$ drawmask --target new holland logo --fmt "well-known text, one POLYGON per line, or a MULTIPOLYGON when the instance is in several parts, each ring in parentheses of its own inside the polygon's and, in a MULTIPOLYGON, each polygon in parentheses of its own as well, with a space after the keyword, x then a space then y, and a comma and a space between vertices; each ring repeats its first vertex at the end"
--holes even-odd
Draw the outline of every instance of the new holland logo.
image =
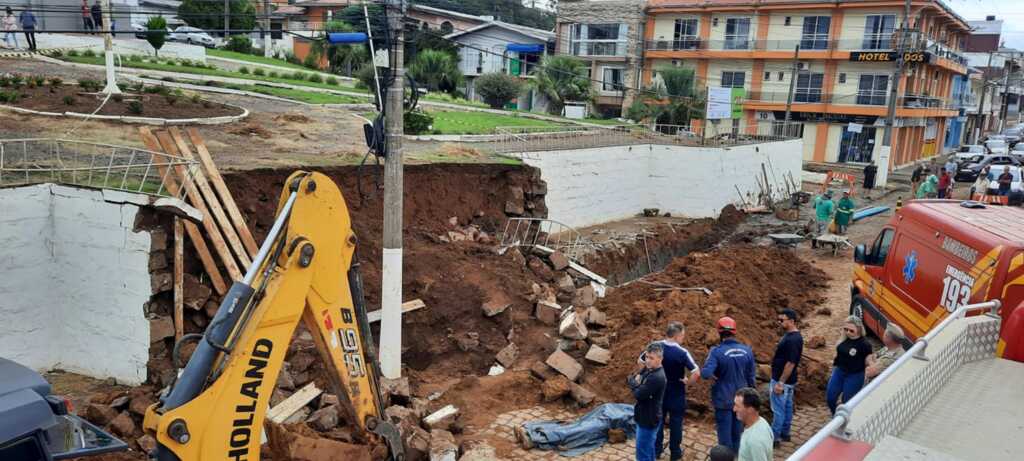
POLYGON ((905 262, 903 270, 903 274, 906 285, 912 283, 916 277, 916 271, 918 264, 918 260, 916 251, 910 251, 905 258, 905 262))

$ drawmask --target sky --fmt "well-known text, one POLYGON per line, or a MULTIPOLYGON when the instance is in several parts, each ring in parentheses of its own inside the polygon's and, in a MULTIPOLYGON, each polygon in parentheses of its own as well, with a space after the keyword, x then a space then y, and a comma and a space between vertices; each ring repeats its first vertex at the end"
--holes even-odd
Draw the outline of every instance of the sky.
POLYGON ((997 19, 1003 19, 1002 38, 1007 47, 1024 50, 1024 1, 1020 0, 946 0, 944 1, 966 20, 984 20, 987 15, 995 15, 997 19))

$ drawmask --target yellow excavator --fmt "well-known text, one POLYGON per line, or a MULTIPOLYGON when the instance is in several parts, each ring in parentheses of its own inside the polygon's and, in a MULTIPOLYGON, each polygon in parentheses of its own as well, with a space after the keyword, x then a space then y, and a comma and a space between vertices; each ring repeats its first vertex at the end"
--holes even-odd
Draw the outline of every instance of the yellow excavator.
POLYGON ((356 242, 346 204, 336 184, 323 174, 297 171, 287 179, 279 202, 274 223, 242 281, 234 282, 204 334, 185 335, 174 348, 175 361, 184 342, 197 341, 196 348, 175 383, 145 414, 144 429, 159 442, 155 455, 159 461, 259 460, 263 421, 292 336, 300 319, 311 333, 322 358, 332 387, 347 410, 349 419, 369 442, 385 442, 391 459, 398 461, 405 459, 397 427, 383 418, 382 398, 378 387, 379 373, 365 309, 358 266, 353 264, 356 242))

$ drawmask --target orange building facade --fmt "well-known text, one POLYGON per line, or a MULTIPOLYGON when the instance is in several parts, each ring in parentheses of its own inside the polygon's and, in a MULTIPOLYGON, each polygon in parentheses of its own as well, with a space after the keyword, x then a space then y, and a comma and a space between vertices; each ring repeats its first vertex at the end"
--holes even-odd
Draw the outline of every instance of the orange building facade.
MULTIPOLYGON (((896 69, 896 39, 903 20, 904 1, 797 2, 782 0, 648 0, 645 29, 643 81, 649 84, 660 68, 672 66, 693 68, 699 86, 744 88, 742 118, 712 122, 720 131, 724 124, 754 127, 758 121, 784 121, 794 66, 795 48, 800 45, 791 120, 803 122, 804 160, 820 162, 868 163, 879 160, 893 74, 896 69)), ((899 80, 896 119, 889 166, 894 167, 940 153, 951 118, 961 116, 956 101, 951 99, 954 75, 967 75, 966 59, 960 54, 969 30, 966 21, 936 0, 913 0, 909 25, 918 31, 904 76, 899 80)))

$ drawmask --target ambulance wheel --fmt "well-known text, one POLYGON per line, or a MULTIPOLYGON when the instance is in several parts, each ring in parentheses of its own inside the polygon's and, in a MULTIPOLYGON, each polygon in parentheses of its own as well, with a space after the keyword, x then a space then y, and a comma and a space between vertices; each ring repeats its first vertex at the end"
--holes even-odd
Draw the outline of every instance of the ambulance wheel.
POLYGON ((869 327, 865 317, 868 303, 865 299, 858 295, 852 298, 850 308, 850 315, 854 316, 861 320, 861 321, 864 326, 866 336, 877 337, 877 334, 869 327))

